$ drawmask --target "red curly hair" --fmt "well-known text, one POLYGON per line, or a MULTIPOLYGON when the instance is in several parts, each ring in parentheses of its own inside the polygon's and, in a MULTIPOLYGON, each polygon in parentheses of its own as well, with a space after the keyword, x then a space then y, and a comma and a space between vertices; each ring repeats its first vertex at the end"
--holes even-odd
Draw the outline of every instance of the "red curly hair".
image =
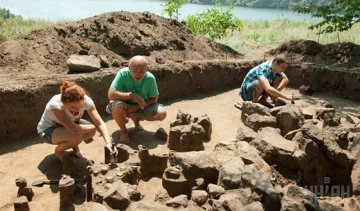
POLYGON ((61 100, 64 104, 65 103, 75 102, 84 100, 85 92, 85 90, 73 81, 66 81, 60 86, 61 100))

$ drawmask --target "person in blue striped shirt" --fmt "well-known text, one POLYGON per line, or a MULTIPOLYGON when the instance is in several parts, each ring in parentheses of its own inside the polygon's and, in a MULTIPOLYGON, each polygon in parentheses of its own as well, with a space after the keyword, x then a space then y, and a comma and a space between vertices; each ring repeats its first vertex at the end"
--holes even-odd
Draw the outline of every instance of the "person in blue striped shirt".
POLYGON ((275 57, 274 59, 266 61, 252 68, 247 74, 244 79, 240 88, 240 95, 244 101, 251 101, 255 103, 260 103, 268 107, 274 107, 267 101, 269 95, 273 102, 278 98, 283 98, 289 100, 294 103, 295 98, 293 94, 289 95, 284 94, 280 91, 285 88, 289 82, 288 78, 284 72, 289 64, 284 58, 280 57, 275 57))

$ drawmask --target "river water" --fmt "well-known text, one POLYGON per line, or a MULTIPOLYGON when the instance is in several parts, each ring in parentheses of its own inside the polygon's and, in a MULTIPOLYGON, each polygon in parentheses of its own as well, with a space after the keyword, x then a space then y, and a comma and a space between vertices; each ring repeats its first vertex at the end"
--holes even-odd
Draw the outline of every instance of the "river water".
MULTIPOLYGON (((140 12, 149 11, 158 15, 167 16, 162 13, 162 7, 160 4, 164 3, 163 1, 153 0, 0 0, 0 7, 8 9, 13 13, 21 16, 25 18, 43 19, 55 21, 66 20, 77 20, 101 14, 106 12, 123 11, 140 12)), ((295 13, 290 10, 274 9, 265 9, 253 8, 235 7, 232 12, 236 16, 244 20, 266 20, 285 19, 283 18, 294 20, 311 20, 311 16, 307 15, 295 13)), ((181 7, 179 19, 182 20, 191 14, 199 13, 213 7, 213 5, 186 4, 181 7)))

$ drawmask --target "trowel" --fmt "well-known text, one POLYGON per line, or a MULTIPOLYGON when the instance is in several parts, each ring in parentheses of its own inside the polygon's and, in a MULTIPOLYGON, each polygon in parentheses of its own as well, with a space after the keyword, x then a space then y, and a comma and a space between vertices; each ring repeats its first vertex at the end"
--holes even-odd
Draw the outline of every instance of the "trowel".
MULTIPOLYGON (((49 179, 45 179, 43 180, 39 180, 35 181, 30 185, 37 187, 43 187, 43 185, 59 185, 59 181, 60 181, 59 179, 47 180, 49 179)), ((79 184, 79 180, 75 180, 76 185, 78 182, 79 184)))
POLYGON ((42 187, 44 185, 57 185, 59 184, 59 180, 51 180, 46 179, 42 180, 34 181, 32 184, 32 186, 38 187, 42 187))

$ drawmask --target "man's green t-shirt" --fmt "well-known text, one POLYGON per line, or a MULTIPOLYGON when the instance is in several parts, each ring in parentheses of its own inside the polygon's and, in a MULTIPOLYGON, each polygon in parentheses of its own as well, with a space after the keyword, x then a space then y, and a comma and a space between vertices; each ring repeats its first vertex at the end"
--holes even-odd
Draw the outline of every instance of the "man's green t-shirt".
MULTIPOLYGON (((147 71, 144 76, 142 80, 138 82, 134 81, 131 75, 130 71, 128 67, 124 68, 122 68, 117 74, 111 85, 111 88, 121 92, 130 92, 135 93, 141 96, 144 100, 148 100, 149 98, 156 97, 160 94, 157 87, 156 80, 153 74, 147 71)), ((132 104, 136 104, 136 100, 130 100, 125 102, 132 104)))

